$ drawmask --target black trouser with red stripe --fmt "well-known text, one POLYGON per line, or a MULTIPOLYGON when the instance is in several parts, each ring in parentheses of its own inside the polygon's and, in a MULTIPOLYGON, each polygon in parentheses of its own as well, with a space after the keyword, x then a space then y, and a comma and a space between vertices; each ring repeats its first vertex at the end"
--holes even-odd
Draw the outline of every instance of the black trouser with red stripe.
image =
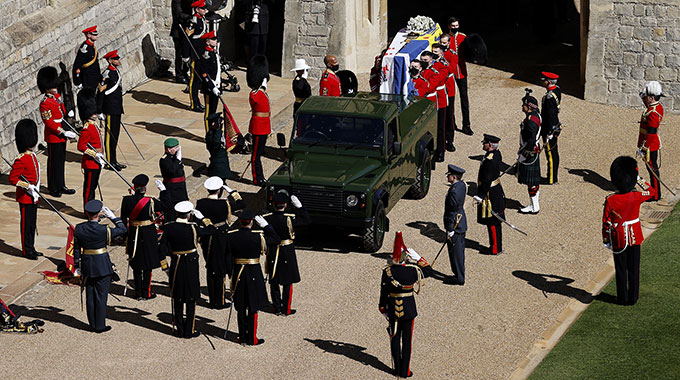
MULTIPOLYGON (((495 218, 491 224, 487 224, 487 227, 489 239, 490 253, 495 254, 502 252, 502 223, 495 218)), ((504 215, 498 214, 502 217, 504 215)))
POLYGON ((98 185, 98 182, 101 171, 101 169, 84 169, 83 196, 83 208, 87 202, 95 198, 95 192, 98 185))
POLYGON ((34 245, 36 229, 36 221, 38 204, 26 204, 20 203, 21 222, 20 233, 21 231, 22 253, 24 257, 28 254, 36 252, 34 245))
POLYGON ((455 96, 449 96, 448 99, 449 104, 446 108, 446 119, 445 136, 447 145, 453 145, 454 141, 455 121, 455 96))
POLYGON ((441 162, 444 161, 446 137, 445 139, 446 116, 447 109, 445 107, 437 110, 437 132, 436 155, 437 161, 441 162))
POLYGON ((410 363, 412 344, 412 339, 414 323, 414 319, 407 319, 405 320, 398 320, 395 325, 394 320, 390 320, 390 329, 395 328, 392 326, 396 326, 396 333, 391 330, 391 351, 394 365, 395 375, 405 378, 410 374, 410 363))
POLYGON ((249 305, 243 305, 237 308, 237 319, 239 331, 239 336, 240 342, 250 345, 257 345, 258 341, 257 334, 257 328, 258 312, 251 309, 249 305))
POLYGON ((614 254, 615 270, 617 294, 617 299, 621 305, 633 305, 637 302, 639 295, 640 254, 640 245, 633 245, 628 247, 622 252, 618 254, 614 254))
POLYGON ((204 124, 206 133, 208 133, 210 129, 208 122, 208 116, 214 113, 218 112, 218 106, 219 98, 212 93, 204 94, 205 109, 204 114, 204 124))
POLYGON ((196 302, 180 302, 177 300, 173 299, 174 322, 178 337, 190 337, 194 333, 195 323, 195 310, 196 302), (185 304, 186 306, 186 315, 185 312, 185 304))
POLYGON ((649 174, 650 186, 656 190, 656 194, 653 200, 659 200, 661 197, 661 187, 658 179, 654 175, 653 173, 660 177, 660 172, 658 162, 658 150, 656 151, 650 151, 649 154, 649 162, 648 160, 649 165, 653 170, 653 171, 648 167, 647 169, 649 174))
POLYGON ((133 274, 135 289, 135 296, 138 298, 143 298, 147 299, 151 297, 151 284, 152 270, 148 269, 133 269, 133 274))
POLYGON ((66 148, 66 142, 62 142, 60 143, 48 143, 48 160, 47 164, 48 190, 51 192, 60 192, 65 186, 64 172, 66 148))
POLYGON ((469 108, 469 104, 467 82, 467 78, 456 78, 455 81, 458 88, 458 95, 460 99, 461 105, 461 112, 463 120, 463 128, 470 127, 469 108))
POLYGON ((291 307, 293 288, 292 284, 287 284, 283 285, 283 298, 282 298, 280 289, 281 285, 278 280, 278 275, 272 279, 270 283, 271 297, 273 306, 275 313, 282 313, 288 316, 291 312, 291 307))
POLYGON ((265 181, 263 170, 261 162, 261 156, 263 155, 268 135, 252 135, 252 140, 253 150, 251 156, 252 176, 253 180, 253 184, 258 185, 265 181))
POLYGON ((117 159, 116 150, 119 139, 121 124, 121 115, 106 115, 105 124, 104 143, 104 147, 106 158, 109 163, 114 164, 118 163, 117 159))
POLYGON ((225 305, 225 280, 226 276, 208 272, 206 277, 207 279, 207 287, 210 307, 221 307, 225 305))

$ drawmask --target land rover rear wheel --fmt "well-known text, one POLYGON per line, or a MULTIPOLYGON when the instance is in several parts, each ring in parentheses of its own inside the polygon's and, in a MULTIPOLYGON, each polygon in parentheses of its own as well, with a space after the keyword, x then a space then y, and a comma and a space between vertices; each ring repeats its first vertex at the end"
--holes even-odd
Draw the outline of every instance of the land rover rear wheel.
POLYGON ((413 199, 421 199, 425 197, 428 193, 431 180, 431 158, 429 150, 425 150, 423 157, 419 166, 416 173, 416 182, 410 187, 408 192, 408 196, 413 199))
POLYGON ((387 222, 384 207, 382 201, 378 201, 376 207, 372 225, 365 229, 362 235, 362 246, 364 251, 372 253, 377 251, 382 247, 387 222))

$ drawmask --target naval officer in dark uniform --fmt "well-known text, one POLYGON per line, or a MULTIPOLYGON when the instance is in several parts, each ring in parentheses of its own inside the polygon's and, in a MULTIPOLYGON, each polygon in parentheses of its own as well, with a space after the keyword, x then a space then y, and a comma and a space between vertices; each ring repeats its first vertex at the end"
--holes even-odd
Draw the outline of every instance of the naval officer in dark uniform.
POLYGON ((467 191, 467 185, 461 180, 465 170, 449 163, 447 174, 447 181, 451 184, 445 199, 444 224, 447 236, 447 247, 452 271, 454 276, 446 279, 445 283, 456 285, 464 285, 465 281, 465 237, 467 229, 467 224, 466 215, 463 207, 467 191))
POLYGON ((477 223, 487 226, 489 241, 489 253, 496 255, 502 252, 502 222, 493 214, 494 212, 500 217, 504 218, 505 203, 505 195, 499 178, 501 173, 500 166, 502 162, 502 158, 501 153, 498 149, 500 138, 485 133, 482 142, 485 153, 478 174, 478 182, 477 193, 473 198, 478 205, 477 210, 477 223))
POLYGON ((296 311, 291 307, 293 288, 293 284, 300 282, 300 277, 294 244, 295 234, 295 227, 309 224, 309 217, 298 198, 294 195, 290 197, 290 201, 294 208, 294 213, 285 213, 289 201, 289 197, 284 192, 278 192, 273 197, 274 212, 264 215, 265 219, 274 229, 281 239, 281 243, 275 246, 270 246, 267 258, 267 269, 269 276, 271 295, 274 312, 279 315, 293 315, 296 311), (281 286, 283 286, 283 299, 281 295, 281 286))
POLYGON ((239 215, 240 228, 229 232, 228 245, 234 259, 233 273, 231 277, 231 288, 234 305, 237 311, 237 317, 239 333, 239 342, 243 345, 258 345, 264 343, 264 339, 257 338, 258 311, 268 304, 266 288, 260 264, 260 255, 266 255, 268 246, 276 246, 280 244, 281 240, 275 231, 262 216, 256 216, 252 210, 245 210, 239 215), (254 219, 263 230, 257 231, 252 230, 254 219))
POLYGON ((74 233, 74 259, 76 267, 79 267, 82 277, 85 282, 87 315, 90 327, 96 334, 108 331, 112 328, 105 324, 107 300, 112 275, 114 272, 107 248, 113 238, 126 233, 126 228, 121 219, 116 217, 110 209, 104 206, 100 200, 91 200, 85 206, 85 211, 88 221, 76 225, 74 233), (115 224, 114 229, 98 223, 100 212, 115 224))

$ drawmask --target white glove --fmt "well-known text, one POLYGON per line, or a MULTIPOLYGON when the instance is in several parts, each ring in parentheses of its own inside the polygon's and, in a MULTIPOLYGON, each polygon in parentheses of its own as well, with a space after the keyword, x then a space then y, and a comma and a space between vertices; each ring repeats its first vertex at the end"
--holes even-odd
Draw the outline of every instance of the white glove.
POLYGON ((105 163, 105 158, 103 154, 101 153, 97 153, 94 158, 96 162, 97 162, 102 166, 103 166, 107 163, 105 163))
POLYGON ((104 114, 103 113, 99 113, 101 114, 98 114, 98 119, 100 120, 104 120, 105 118, 104 114))
POLYGON ((76 133, 72 131, 64 131, 63 133, 66 138, 73 139, 77 137, 76 133))
POLYGON ((456 231, 449 231, 451 232, 447 232, 447 237, 450 239, 454 236, 455 232, 456 231))
POLYGON ((101 211, 108 219, 112 220, 117 217, 115 215, 108 207, 104 206, 101 211))
POLYGON ((407 248, 407 254, 410 259, 417 262, 418 261, 422 258, 421 257, 415 250, 411 248, 407 248))
POLYGON ((641 149, 637 149, 636 154, 637 157, 639 158, 643 158, 644 156, 644 154, 642 150, 641 149))
POLYGON ((293 194, 290 198, 292 205, 296 208, 301 208, 302 206, 302 205, 298 197, 294 195, 293 194))
POLYGON ((161 192, 166 190, 166 188, 162 181, 158 179, 155 180, 156 187, 157 187, 160 192, 161 190, 161 192))
POLYGON ((188 57, 186 58, 182 58, 182 60, 184 63, 188 63, 190 60, 190 58, 188 57))
POLYGON ((70 110, 67 115, 68 117, 73 118, 75 115, 73 110, 70 110))
POLYGON ((474 201, 477 203, 482 203, 483 199, 476 195, 474 196, 473 197, 474 201))
POLYGON ((78 91, 82 90, 83 86, 82 83, 78 85, 77 84, 76 88, 78 91))
POLYGON ((226 184, 222 186, 224 190, 228 191, 226 192, 228 193, 232 193, 234 190, 227 185, 226 184))
POLYGON ((81 273, 81 269, 80 268, 76 268, 73 274, 74 276, 78 277, 82 275, 81 273))
POLYGON ((178 149, 178 150, 176 154, 177 159, 180 161, 182 160, 182 150, 181 145, 178 149))
POLYGON ((30 184, 28 185, 27 191, 31 197, 32 197, 34 202, 37 202, 39 198, 38 192, 39 194, 39 190, 36 185, 30 184))
POLYGON ((197 209, 193 209, 192 212, 194 216, 198 219, 204 219, 204 215, 198 210, 197 209))
POLYGON ((212 88, 212 91, 215 96, 220 96, 220 91, 216 86, 212 88))
POLYGON ((254 219, 257 224, 262 228, 265 228, 268 224, 268 223, 262 216, 258 215, 254 217, 254 219))
POLYGON ((611 250, 612 248, 612 247, 611 243, 604 243, 604 247, 611 250))

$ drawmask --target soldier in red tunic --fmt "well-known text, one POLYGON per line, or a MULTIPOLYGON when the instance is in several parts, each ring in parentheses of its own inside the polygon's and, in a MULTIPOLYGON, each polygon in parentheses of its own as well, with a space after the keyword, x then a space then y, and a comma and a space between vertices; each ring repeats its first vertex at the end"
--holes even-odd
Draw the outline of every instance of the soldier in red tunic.
POLYGON ((635 159, 628 156, 621 156, 614 160, 610 168, 611 181, 617 189, 616 193, 610 195, 605 199, 603 215, 602 235, 605 246, 613 251, 616 275, 617 299, 621 305, 633 305, 638 301, 639 292, 640 245, 644 239, 639 218, 640 204, 652 198, 656 195, 655 189, 638 176, 638 167, 635 159), (642 191, 634 191, 636 183, 641 187, 642 191))
POLYGON ((473 133, 470 126, 469 111, 469 101, 467 91, 467 75, 466 62, 462 54, 460 47, 467 36, 463 33, 459 32, 459 20, 454 17, 450 17, 448 21, 450 38, 449 47, 453 53, 458 57, 457 65, 454 69, 454 75, 456 84, 458 88, 461 105, 461 110, 463 121, 463 127, 461 132, 468 135, 472 135, 473 133))
MULTIPOLYGON (((440 92, 445 93, 447 98, 446 114, 444 127, 445 145, 446 151, 453 152, 455 151, 454 143, 454 136, 455 124, 453 119, 455 95, 455 82, 453 74, 455 69, 454 64, 446 58, 445 50, 447 47, 442 44, 437 43, 432 46, 432 52, 438 57, 435 61, 439 63, 442 67, 446 69, 447 75, 445 82, 445 87, 440 92)), ((455 57, 455 55, 450 54, 449 57, 455 57)))
POLYGON ((266 92, 267 82, 269 79, 268 66, 268 62, 265 56, 260 55, 252 58, 249 63, 246 76, 246 81, 251 90, 249 97, 249 101, 252 112, 249 127, 249 131, 253 137, 252 144, 253 148, 251 160, 253 184, 258 185, 265 185, 266 181, 264 177, 261 161, 261 157, 265 149, 267 137, 271 133, 270 104, 269 98, 266 92))
POLYGON ((38 140, 36 123, 29 119, 24 119, 18 122, 15 132, 15 140, 17 148, 20 153, 13 163, 9 176, 10 183, 16 186, 16 200, 19 204, 21 217, 21 223, 20 228, 23 256, 34 261, 43 254, 35 250, 34 243, 36 228, 36 221, 39 196, 40 180, 40 165, 37 157, 33 150, 38 140))
POLYGON ((326 69, 323 73, 320 82, 320 96, 341 96, 340 80, 335 73, 339 70, 339 64, 336 57, 333 55, 328 55, 324 57, 324 62, 326 69))
POLYGON ((639 135, 637 144, 638 150, 638 155, 644 159, 648 164, 648 171, 650 176, 651 186, 655 190, 655 194, 652 200, 659 200, 661 196, 661 190, 659 181, 657 178, 660 174, 658 162, 659 152, 661 144, 658 134, 658 129, 663 118, 664 112, 663 107, 659 101, 663 95, 660 83, 656 81, 650 81, 645 86, 640 94, 640 96, 646 108, 641 117, 639 135))
POLYGON ((423 69, 422 74, 428 81, 430 85, 435 91, 427 95, 427 98, 435 102, 438 111, 437 118, 437 140, 435 158, 436 162, 444 162, 445 138, 445 132, 444 132, 446 116, 446 109, 448 102, 445 83, 448 75, 448 67, 441 62, 437 62, 433 53, 429 51, 424 51, 421 55, 421 62, 427 66, 423 69))
POLYGON ((422 76, 422 65, 420 60, 414 59, 410 64, 409 73, 413 82, 415 89, 414 95, 424 97, 428 94, 434 91, 430 86, 429 82, 422 76))
POLYGON ((55 197, 59 197, 63 194, 73 195, 76 191, 65 187, 64 170, 66 147, 66 138, 76 138, 75 132, 62 128, 62 123, 63 119, 66 115, 66 111, 63 103, 57 91, 57 84, 58 74, 57 69, 51 66, 47 66, 40 69, 37 76, 37 83, 38 87, 44 96, 40 104, 40 109, 41 117, 45 125, 44 132, 44 137, 48 147, 47 177, 48 181, 48 189, 51 195, 55 197))
POLYGON ((97 108, 94 90, 86 87, 78 93, 78 108, 80 120, 83 120, 84 125, 78 141, 77 148, 82 154, 81 165, 84 174, 83 191, 83 207, 91 200, 95 198, 95 190, 98 186, 98 182, 102 167, 104 166, 104 158, 101 140, 101 133, 100 129, 97 125, 97 108))

